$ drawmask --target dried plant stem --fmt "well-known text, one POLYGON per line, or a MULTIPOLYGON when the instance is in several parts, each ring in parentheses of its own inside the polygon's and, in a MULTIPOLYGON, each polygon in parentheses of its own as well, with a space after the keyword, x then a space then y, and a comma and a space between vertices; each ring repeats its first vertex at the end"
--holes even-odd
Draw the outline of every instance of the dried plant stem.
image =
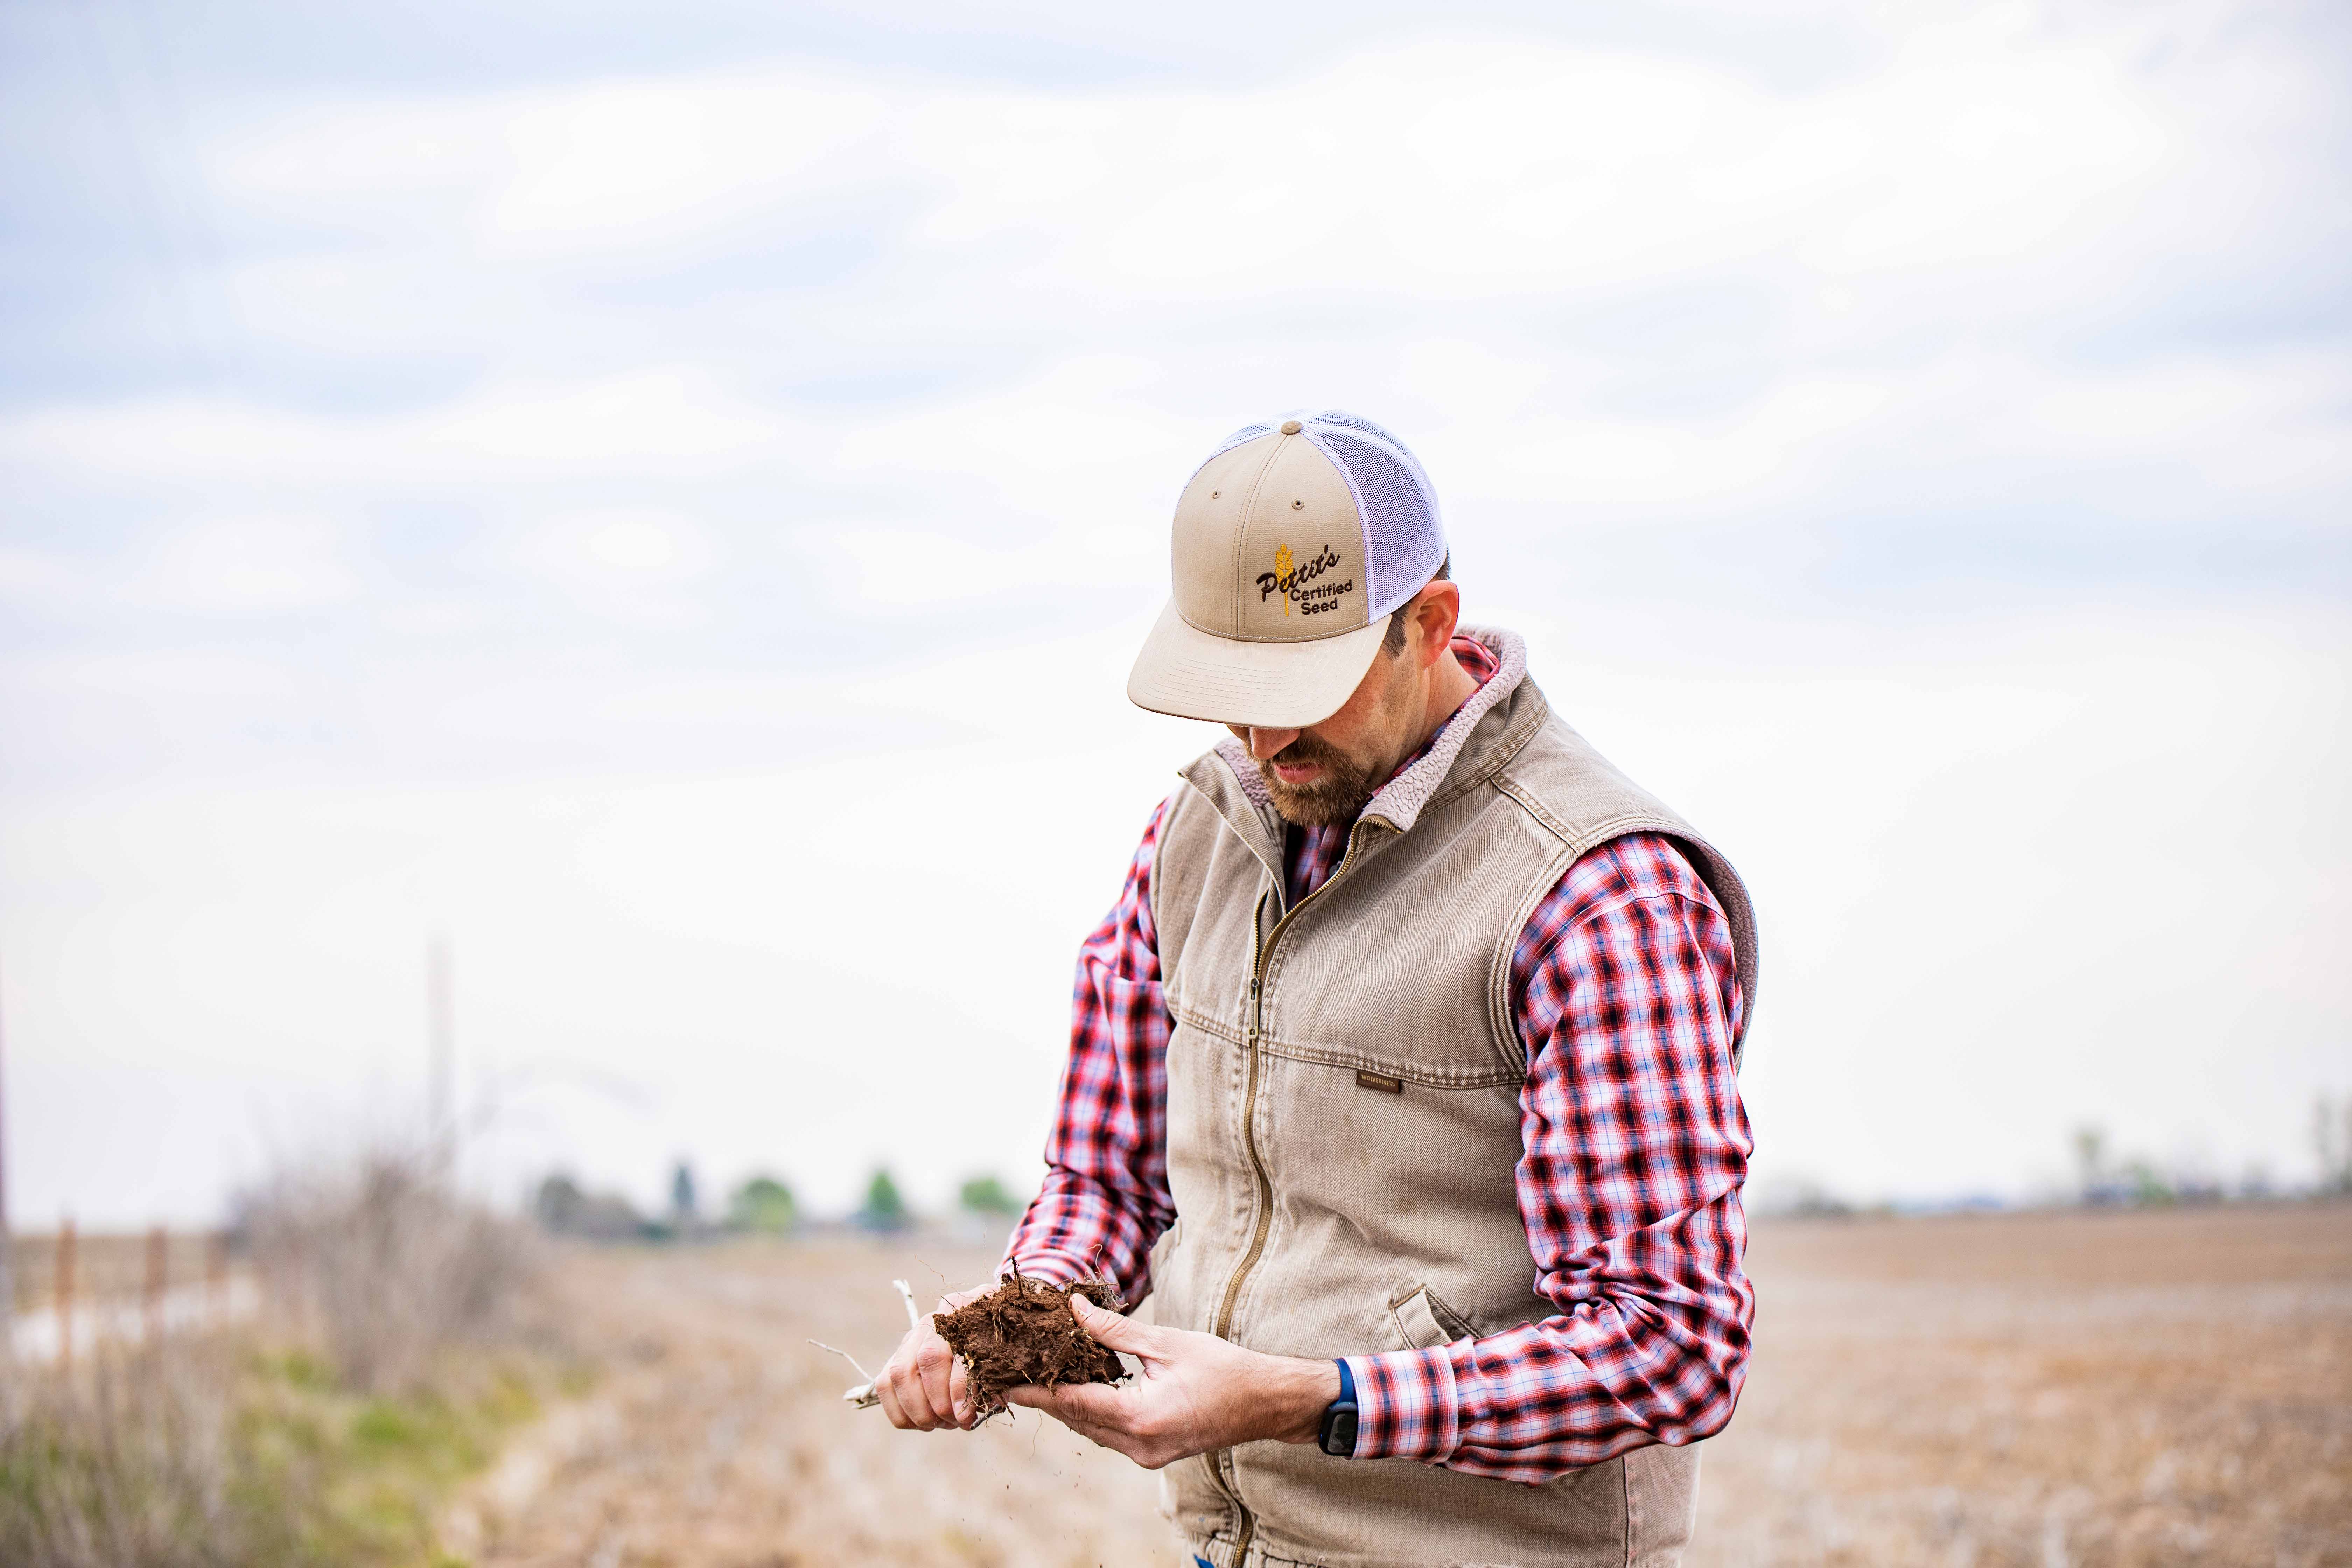
MULTIPOLYGON (((996 1289, 937 1320, 972 1377, 977 1405, 989 1415, 1006 1409, 1003 1389, 1032 1382, 1047 1386, 1087 1382, 1117 1382, 1128 1375, 1117 1356, 1095 1342, 1076 1321, 1068 1303, 1070 1296, 1082 1293, 1097 1305, 1114 1311, 1121 1305, 1116 1288, 1102 1279, 1083 1280, 1067 1287, 1053 1287, 1022 1277, 1016 1268, 996 1289)), ((849 1353, 812 1339, 809 1343, 845 1359, 866 1381, 844 1392, 843 1400, 862 1410, 879 1404, 875 1377, 849 1353)), ((920 1329, 923 1321, 908 1280, 893 1279, 912 1328, 920 1329)))
MULTIPOLYGON (((809 1342, 820 1349, 844 1357, 866 1381, 844 1391, 843 1399, 857 1409, 872 1408, 879 1404, 879 1397, 875 1387, 876 1378, 847 1352, 811 1339, 809 1342)), ((920 1328, 922 1321, 908 1281, 895 1279, 892 1283, 899 1295, 908 1313, 910 1328, 920 1328)))
POLYGON ((842 1398, 857 1408, 869 1408, 878 1404, 878 1396, 874 1390, 875 1379, 849 1352, 811 1339, 808 1342, 819 1349, 841 1356, 847 1361, 866 1381, 845 1391, 842 1398))

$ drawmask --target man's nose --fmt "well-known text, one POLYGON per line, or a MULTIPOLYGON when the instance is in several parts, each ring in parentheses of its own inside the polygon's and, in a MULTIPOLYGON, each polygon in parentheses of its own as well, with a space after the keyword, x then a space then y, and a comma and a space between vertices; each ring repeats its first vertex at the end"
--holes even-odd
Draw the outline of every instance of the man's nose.
POLYGON ((1249 731, 1249 744, 1253 759, 1263 761, 1273 757, 1297 739, 1302 731, 1297 729, 1273 729, 1252 726, 1249 731))

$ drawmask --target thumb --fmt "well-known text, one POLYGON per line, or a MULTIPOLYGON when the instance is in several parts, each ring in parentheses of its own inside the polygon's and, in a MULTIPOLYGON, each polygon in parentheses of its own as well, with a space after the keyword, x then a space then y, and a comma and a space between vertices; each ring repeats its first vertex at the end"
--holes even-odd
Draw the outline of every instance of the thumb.
POLYGON ((1105 1310, 1082 1294, 1074 1293, 1068 1298, 1072 1310, 1079 1324, 1098 1342, 1110 1349, 1141 1356, 1149 1353, 1153 1342, 1152 1330, 1118 1314, 1105 1310))

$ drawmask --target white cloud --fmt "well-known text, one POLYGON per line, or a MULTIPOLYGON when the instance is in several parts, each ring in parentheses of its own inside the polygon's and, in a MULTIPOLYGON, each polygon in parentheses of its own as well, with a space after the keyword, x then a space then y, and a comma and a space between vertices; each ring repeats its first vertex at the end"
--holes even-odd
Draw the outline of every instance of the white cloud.
POLYGON ((2205 213, 2218 194, 2319 166, 2263 128, 2307 109, 2309 85, 2282 61, 2261 103, 2233 62, 2263 43, 2206 44, 2232 67, 2199 78, 2139 67, 2146 20, 2063 31, 2024 6, 1920 13, 1875 65, 1798 93, 1698 58, 1529 42, 1393 44, 1254 87, 989 92, 877 70, 778 65, 306 113, 213 150, 218 199, 356 225, 408 258, 389 266, 380 249, 255 259, 241 295, 265 331, 384 349, 395 339, 370 324, 425 316, 433 342, 519 336, 531 350, 434 409, 339 420, 211 400, 21 415, 0 443, 42 468, 152 473, 547 480, 581 473, 694 479, 754 468, 835 494, 868 492, 893 525, 958 531, 961 509, 1124 519, 1157 509, 1184 456, 1171 410, 1217 409, 1202 432, 1276 402, 1403 396, 1433 415, 1415 432, 1477 458, 1451 465, 1473 491, 1578 478, 1580 500, 1620 511, 1720 506, 1754 485, 1826 499, 1880 452, 1985 468, 2052 448, 2162 465, 2164 496, 2293 473, 2342 487, 2340 380, 2279 355, 2177 354, 2168 372, 2055 364, 2053 345, 2168 248, 2210 256, 2205 213), (692 306, 679 343, 660 273, 803 222, 833 199, 891 203, 915 225, 868 278, 801 305, 789 279, 728 286, 722 309, 692 306), (1686 289, 1736 292, 1760 311, 1745 349, 1769 364, 1705 416, 1623 404, 1626 383, 1673 377, 1685 344, 1664 309, 1670 357, 1654 366, 1639 332, 1604 350, 1560 344, 1563 328, 1607 327, 1629 296, 1686 289), (1034 347, 1003 374, 907 408, 774 408, 755 392, 817 338, 835 366, 881 333, 896 354, 965 354, 1000 332, 1034 347), (656 315, 545 296, 541 268, 657 240, 659 259, 614 262, 656 315), (1550 340, 1525 336, 1527 310, 1546 316, 1550 340))
POLYGON ((900 156, 953 177, 955 195, 926 226, 942 242, 1034 230, 1050 247, 1040 271, 1091 291, 1248 292, 1291 286, 1397 288, 1444 297, 1655 282, 1773 254, 1829 273, 1955 267, 2030 252, 2064 232, 2109 225, 2160 170, 2168 147, 2160 110, 2095 44, 2055 45, 2018 8, 1916 32, 1883 70, 1809 97, 1776 94, 1733 71, 1665 58, 1540 46, 1423 45, 1367 55, 1293 83, 1225 95, 1130 95, 1045 105, 943 100, 917 108, 900 156))
POLYGON ((19 665, 16 671, 20 688, 53 700, 98 697, 131 699, 168 723, 187 720, 191 705, 218 704, 235 710, 249 710, 254 704, 275 705, 297 695, 303 685, 299 674, 280 660, 247 653, 199 647, 175 649, 167 653, 112 651, 80 657, 59 656, 19 665))
POLYGON ((530 528, 517 543, 512 557, 530 574, 551 584, 583 608, 603 617, 650 626, 694 625, 709 618, 693 592, 719 559, 719 551, 704 527, 687 516, 661 510, 605 509, 567 514, 530 528))
POLYGON ((707 374, 670 367, 652 368, 572 384, 494 386, 425 425, 418 433, 423 444, 484 458, 562 464, 572 469, 633 463, 668 466, 686 458, 702 464, 769 449, 780 435, 777 423, 712 384, 707 374))
POLYGON ((30 411, 0 426, 0 448, 47 471, 502 482, 601 475, 695 481, 753 470, 832 495, 866 493, 892 525, 960 532, 961 510, 1126 520, 1158 509, 1188 447, 1269 401, 1401 402, 1405 429, 1476 458, 1450 466, 1472 491, 1590 477, 1577 499, 1620 511, 1721 507, 1754 485, 1826 501, 1883 453, 1989 469, 2052 449, 2161 466, 2165 499, 2291 474, 2342 494, 2340 379, 2284 354, 2176 351, 2169 366, 2060 364, 2061 344, 2163 255, 2212 257, 2217 197, 2322 168, 2274 126, 2310 110, 2312 85, 2267 42, 2209 39, 2206 75, 2146 67, 2155 24, 2137 16, 2064 28, 2015 5, 1916 13, 1874 66, 1798 93, 1698 58, 1528 41, 1391 44, 1252 87, 992 92, 872 68, 772 65, 304 113, 210 150, 216 198, 330 225, 331 249, 252 258, 240 294, 261 331, 388 351, 404 321, 443 346, 514 340, 522 353, 433 408, 339 419, 216 399, 30 411), (730 281, 706 304, 661 276, 772 233, 826 232, 833 199, 907 216, 872 274, 806 300, 788 279, 730 281), (886 342, 893 359, 989 356, 998 337, 1029 345, 1001 373, 898 408, 778 407, 760 394, 814 344, 835 374, 886 342), (1698 363, 1673 304, 1654 304, 1663 354, 1631 331, 1604 349, 1560 342, 1680 289, 1751 302, 1720 352, 1755 355, 1766 374, 1698 363), (600 255, 659 240, 659 257, 610 261, 641 304, 547 293, 600 255), (1706 415, 1627 403, 1628 384, 1707 385, 1706 415), (1214 409, 1197 432, 1170 416, 1214 409))
POLYGON ((675 530, 661 522, 626 515, 596 524, 583 542, 587 554, 600 564, 618 571, 645 574, 667 574, 679 564, 682 554, 675 530))
POLYGON ((1585 416, 1540 415, 1516 420, 1481 420, 1449 433, 1444 444, 1448 469, 1471 477, 1464 489, 1475 495, 1564 505, 1605 516, 1648 515, 1684 508, 1693 500, 1737 499, 1749 507, 1780 499, 1791 491, 1818 488, 1818 477, 1806 471, 1807 459, 1851 441, 1851 435, 1890 400, 1891 388, 1857 380, 1805 379, 1780 384, 1727 422, 1704 423, 1688 420, 1610 421, 1585 416))
POLYGON ((1016 242, 1030 279, 1096 292, 1245 292, 1297 286, 1401 288, 1444 297, 1647 281, 1774 254, 1832 273, 1969 266, 2113 224, 2181 152, 2177 114, 2099 38, 2054 37, 2026 7, 2006 6, 1912 28, 1882 68, 1805 96, 1770 91, 1738 71, 1666 56, 1519 42, 1392 45, 1270 85, 1240 89, 980 94, 877 71, 814 74, 797 64, 307 116, 283 138, 239 142, 215 169, 230 197, 338 208, 434 193, 478 215, 486 253, 672 241, 806 204, 819 192, 877 189, 933 192, 919 234, 952 253, 1016 242))
POLYGON ((168 400, 44 408, 0 424, 0 450, 28 467, 61 471, 131 473, 170 478, 213 476, 349 483, 431 479, 545 478, 623 470, 653 476, 696 474, 782 455, 798 433, 791 422, 744 402, 702 369, 655 364, 614 375, 558 382, 530 380, 492 383, 432 412, 341 416, 224 400, 168 400))
POLYGON ((241 616, 320 610, 351 601, 358 593, 359 581, 343 558, 341 529, 320 520, 295 515, 210 519, 170 531, 148 549, 129 593, 136 602, 218 616, 241 616))
POLYGON ((946 602, 979 600, 1000 596, 1023 579, 1024 564, 1041 560, 1045 552, 991 550, 949 535, 924 531, 851 526, 828 531, 806 530, 799 536, 803 546, 823 558, 830 557, 840 571, 839 593, 850 603, 873 606, 919 608, 946 602))
POLYGON ((0 593, 14 598, 41 601, 55 607, 83 596, 89 591, 87 572, 76 563, 49 551, 23 548, 0 548, 0 593))
POLYGON ((841 158, 886 121, 895 106, 878 93, 828 84, 803 71, 705 79, 684 93, 669 83, 626 83, 537 99, 514 110, 500 128, 514 162, 488 213, 502 248, 542 249, 643 241, 726 221, 795 194, 799 177, 841 158))

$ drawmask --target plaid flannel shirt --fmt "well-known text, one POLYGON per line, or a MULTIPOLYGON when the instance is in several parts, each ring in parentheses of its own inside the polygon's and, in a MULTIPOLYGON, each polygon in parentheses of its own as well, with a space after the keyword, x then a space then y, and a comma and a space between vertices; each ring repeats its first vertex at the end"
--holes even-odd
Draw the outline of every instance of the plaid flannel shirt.
MULTIPOLYGON (((1691 1443, 1727 1423, 1744 1380, 1754 1294, 1740 1268, 1747 1233, 1739 1193, 1752 1143, 1730 1051, 1742 1005, 1727 921, 1700 877, 1664 837, 1643 832, 1602 844, 1575 861, 1529 919, 1514 948, 1510 992, 1528 1067, 1520 1093, 1523 1149, 1515 1182, 1538 1289, 1559 1315, 1436 1348, 1349 1355, 1360 1407, 1356 1458, 1410 1458, 1467 1472, 1536 1483, 1653 1442, 1691 1443)), ((1133 1301, 1149 1291, 1149 1247, 1174 1219, 1166 1168, 1166 1049, 1171 1027, 1160 988, 1149 880, 1165 802, 1148 824, 1117 904, 1079 951, 1070 1047, 1043 1186, 1007 1247, 1024 1272, 1058 1280, 1105 1274, 1133 1301)), ((1286 879, 1294 901, 1322 883, 1345 850, 1346 828, 1289 828, 1286 879)), ((1482 684, 1496 667, 1483 646, 1457 637, 1455 655, 1482 684)))

